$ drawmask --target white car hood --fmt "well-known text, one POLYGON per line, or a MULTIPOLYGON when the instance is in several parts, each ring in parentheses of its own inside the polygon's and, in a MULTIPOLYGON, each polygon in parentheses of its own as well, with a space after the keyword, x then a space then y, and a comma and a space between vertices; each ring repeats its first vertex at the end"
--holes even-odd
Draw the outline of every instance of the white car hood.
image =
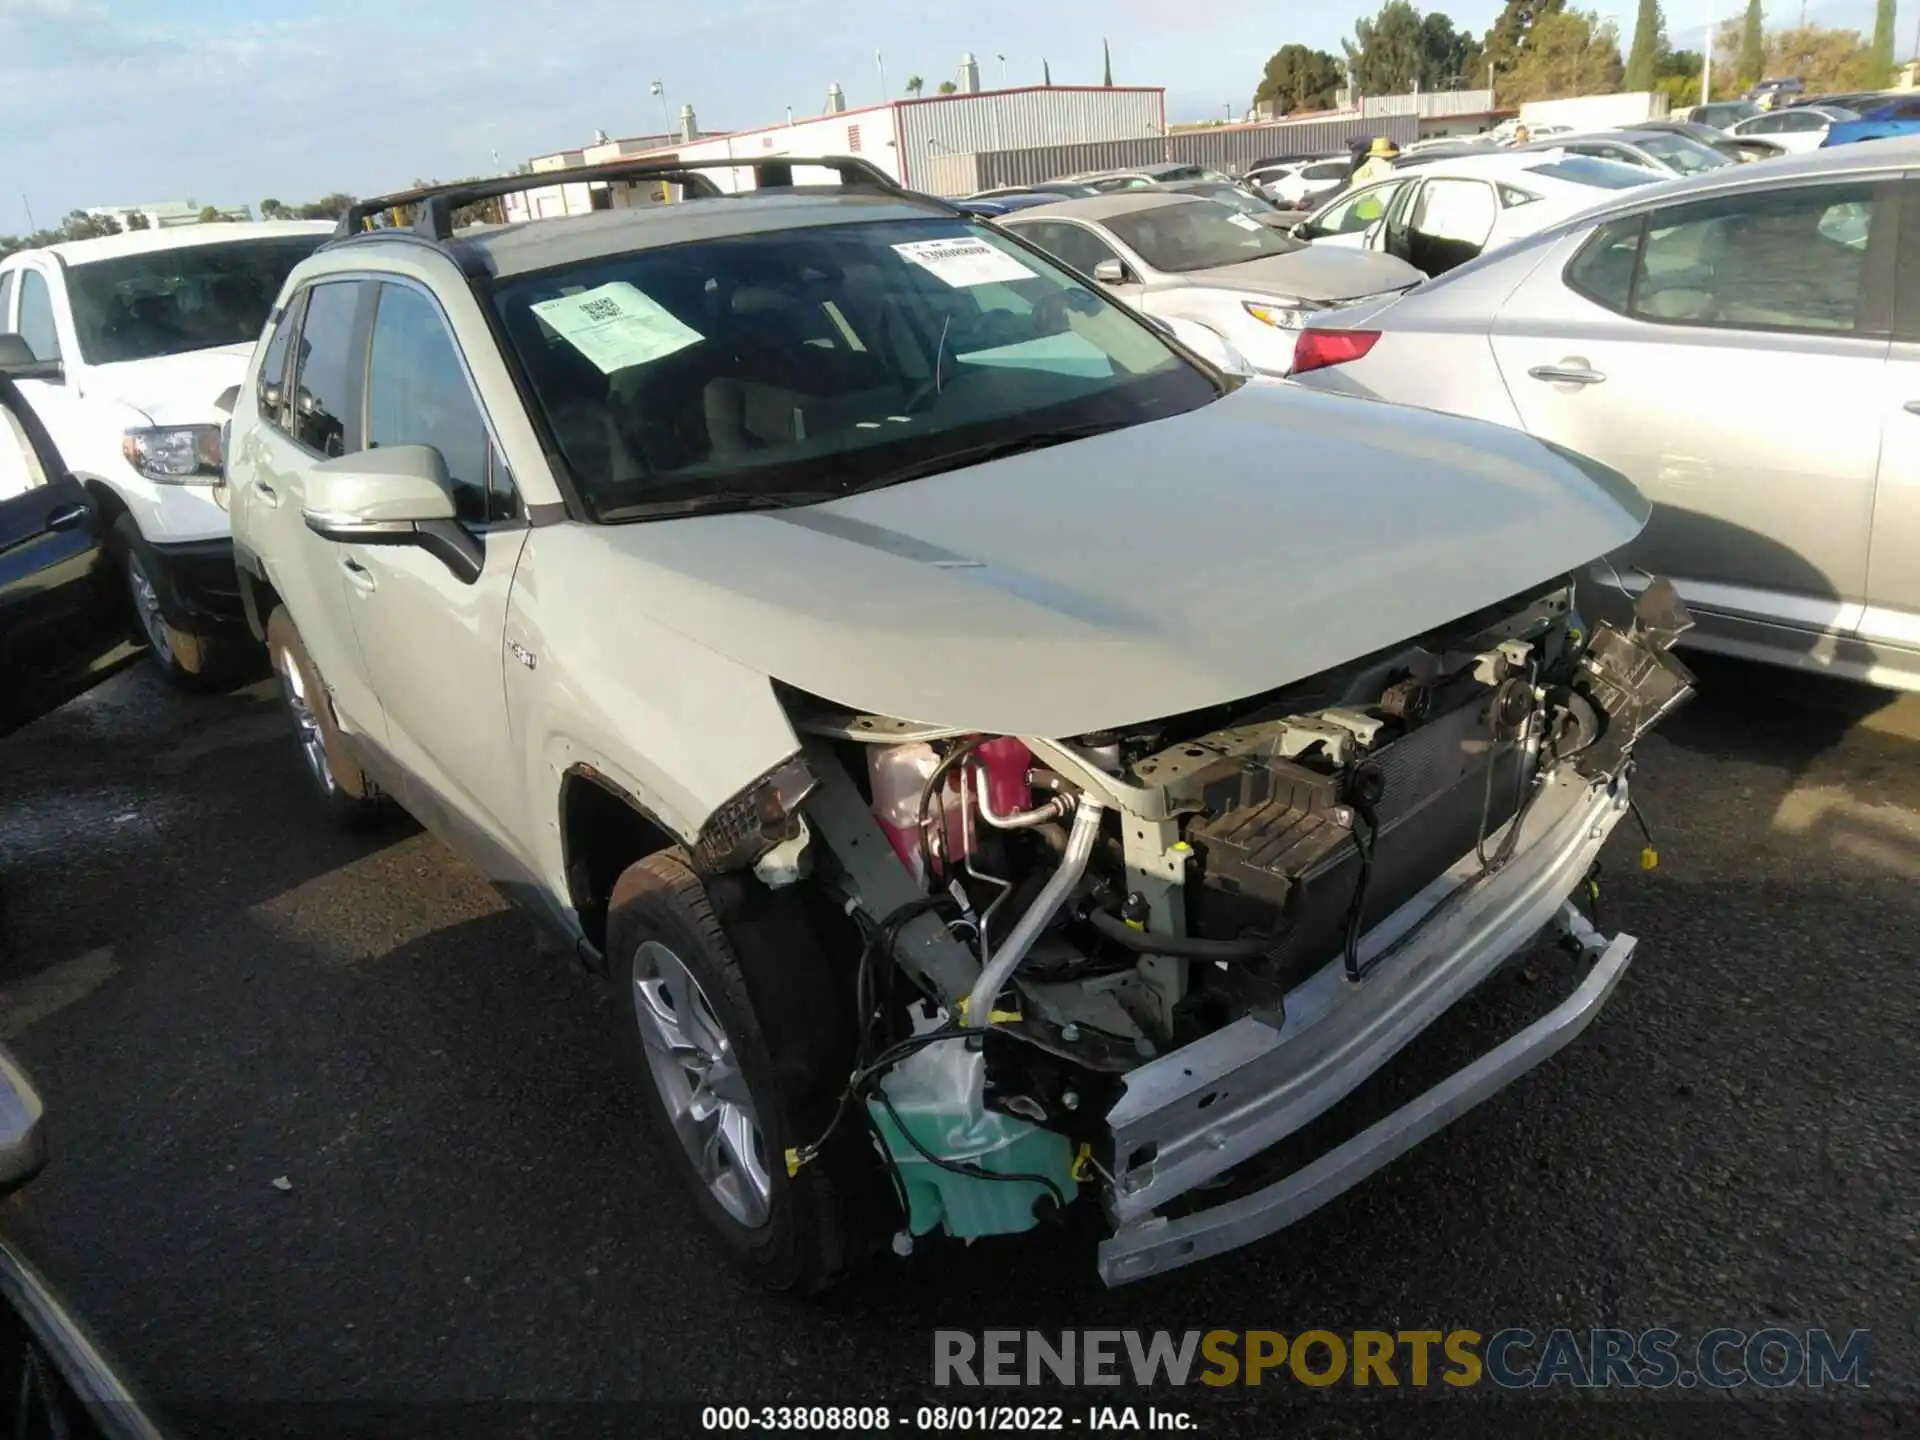
POLYGON ((603 596, 607 616, 634 610, 749 668, 857 710, 987 732, 1062 738, 1240 699, 1377 651, 1581 566, 1637 535, 1647 511, 1623 479, 1563 455, 1515 430, 1256 380, 1204 410, 817 506, 606 527, 604 551, 573 578, 603 596))
POLYGON ((1423 273, 1395 256, 1371 251, 1311 245, 1284 255, 1269 256, 1232 265, 1181 273, 1174 278, 1187 284, 1278 297, 1291 297, 1333 303, 1405 289, 1426 279, 1423 273))
POLYGON ((199 423, 219 423, 227 417, 213 404, 226 388, 241 383, 254 347, 252 341, 234 345, 90 367, 85 383, 87 393, 117 400, 145 414, 153 425, 181 425, 199 423))

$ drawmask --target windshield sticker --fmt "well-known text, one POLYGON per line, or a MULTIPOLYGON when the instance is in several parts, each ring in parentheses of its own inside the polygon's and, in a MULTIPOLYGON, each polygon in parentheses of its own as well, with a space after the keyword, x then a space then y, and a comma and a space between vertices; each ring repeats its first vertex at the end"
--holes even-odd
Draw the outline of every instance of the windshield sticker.
POLYGON ((963 288, 998 282, 1016 282, 1035 278, 1035 273, 1013 256, 978 238, 959 237, 896 244, 891 247, 907 261, 929 271, 949 286, 963 288))
POLYGON ((592 289, 533 304, 529 309, 605 374, 650 363, 705 339, 700 333, 687 326, 629 282, 611 282, 592 289))
POLYGON ((1257 231, 1264 228, 1258 220, 1246 215, 1237 213, 1228 217, 1230 222, 1245 229, 1252 231, 1257 231))

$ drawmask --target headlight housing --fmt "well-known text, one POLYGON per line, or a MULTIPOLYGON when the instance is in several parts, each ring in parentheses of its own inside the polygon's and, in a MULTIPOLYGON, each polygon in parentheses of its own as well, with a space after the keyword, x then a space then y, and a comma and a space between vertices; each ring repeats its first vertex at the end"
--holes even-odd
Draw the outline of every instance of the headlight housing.
POLYGON ((1243 302, 1243 308, 1254 318, 1274 328, 1293 331, 1303 328, 1308 315, 1323 307, 1304 301, 1263 300, 1243 302))
POLYGON ((161 483, 214 485, 219 482, 222 472, 222 436, 220 427, 208 423, 183 426, 136 428, 123 432, 122 451, 127 462, 144 477, 161 483))

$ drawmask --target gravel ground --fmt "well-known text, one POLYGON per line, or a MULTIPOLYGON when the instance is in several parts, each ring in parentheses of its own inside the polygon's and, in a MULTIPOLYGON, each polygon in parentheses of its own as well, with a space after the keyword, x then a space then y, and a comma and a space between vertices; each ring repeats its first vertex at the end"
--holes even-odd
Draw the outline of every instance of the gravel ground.
MULTIPOLYGON (((1644 747, 1637 790, 1664 863, 1642 874, 1635 835, 1612 842, 1604 919, 1644 942, 1613 1003, 1580 1042, 1388 1170, 1289 1231, 1216 1264, 1109 1293, 1093 1277, 1089 1236, 1075 1233, 918 1255, 810 1306, 761 1296, 725 1269, 643 1137, 603 987, 537 943, 531 927, 433 838, 405 827, 349 838, 319 824, 266 687, 211 699, 178 697, 138 669, 0 746, 0 1027, 50 1102, 56 1163, 0 1210, 0 1226, 33 1256, 184 1433, 646 1433, 698 1428, 697 1409, 629 1410, 615 1403, 979 1400, 930 1388, 933 1328, 1353 1329, 1619 1327, 1873 1330, 1870 1396, 1617 1394, 1577 1402, 1476 1392, 1435 1400, 1279 1383, 1227 1393, 1107 1391, 1096 1402, 1194 1411, 1198 1434, 1863 1433, 1914 1421, 1920 1292, 1915 956, 1920 917, 1920 705, 1873 692, 1715 663, 1703 666, 1703 697, 1644 747)), ((1520 980, 1502 980, 1449 1019, 1450 1045, 1464 1048, 1510 1031, 1533 997, 1520 980)), ((1067 1399, 1067 1428, 1089 1429, 1085 1392, 1067 1399)))

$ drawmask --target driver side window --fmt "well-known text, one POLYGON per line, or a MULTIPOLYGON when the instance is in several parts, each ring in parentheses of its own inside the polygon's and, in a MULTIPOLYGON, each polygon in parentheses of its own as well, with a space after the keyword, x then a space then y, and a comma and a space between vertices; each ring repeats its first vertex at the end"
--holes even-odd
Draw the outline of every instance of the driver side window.
POLYGON ((1312 233, 1322 235, 1342 235, 1362 232, 1382 220, 1405 181, 1391 181, 1358 192, 1332 207, 1312 226, 1312 233))
POLYGON ((490 513, 490 477, 492 450, 490 436, 454 340, 434 300, 407 285, 383 284, 380 288, 372 333, 367 390, 367 446, 425 444, 438 449, 446 464, 457 518, 468 524, 484 524, 497 517, 490 513))
POLYGON ((47 483, 48 479, 27 435, 10 408, 0 408, 0 500, 10 499, 47 483))
POLYGON ((1019 228, 1019 234, 1065 264, 1090 278, 1100 261, 1119 258, 1112 248, 1090 231, 1075 225, 1056 221, 1034 223, 1019 228))

